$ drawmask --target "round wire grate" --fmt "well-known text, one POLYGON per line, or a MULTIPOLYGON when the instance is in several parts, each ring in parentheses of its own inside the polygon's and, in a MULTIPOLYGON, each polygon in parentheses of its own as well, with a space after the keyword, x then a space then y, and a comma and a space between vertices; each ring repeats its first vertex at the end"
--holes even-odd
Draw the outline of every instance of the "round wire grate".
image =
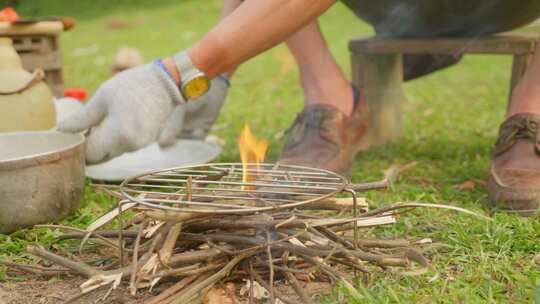
POLYGON ((120 186, 120 191, 126 200, 151 208, 181 212, 216 214, 242 214, 297 207, 328 198, 344 190, 348 183, 347 179, 335 173, 325 170, 298 166, 271 164, 247 164, 247 171, 250 179, 243 182, 243 167, 241 163, 215 163, 156 171, 133 177, 124 181, 120 186))

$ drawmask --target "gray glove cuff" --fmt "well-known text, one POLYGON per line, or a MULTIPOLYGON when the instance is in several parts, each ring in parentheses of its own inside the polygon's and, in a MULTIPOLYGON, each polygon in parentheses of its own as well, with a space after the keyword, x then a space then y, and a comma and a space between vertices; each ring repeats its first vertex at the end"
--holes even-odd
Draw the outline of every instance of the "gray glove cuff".
POLYGON ((219 75, 215 78, 221 79, 226 85, 228 89, 231 85, 229 78, 223 75, 219 75))
POLYGON ((152 67, 156 70, 156 74, 161 81, 164 88, 170 96, 172 100, 175 104, 182 104, 186 103, 186 101, 181 94, 180 89, 176 84, 172 77, 169 73, 164 67, 161 61, 155 61, 152 67))

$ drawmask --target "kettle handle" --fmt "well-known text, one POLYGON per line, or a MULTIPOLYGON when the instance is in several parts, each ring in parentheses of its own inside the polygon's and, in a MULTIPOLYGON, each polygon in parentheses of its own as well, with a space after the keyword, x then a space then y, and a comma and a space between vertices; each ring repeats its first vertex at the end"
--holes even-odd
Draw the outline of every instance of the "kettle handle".
POLYGON ((29 81, 19 88, 16 88, 12 90, 8 91, 0 91, 0 95, 11 95, 15 94, 20 93, 37 84, 41 82, 45 77, 45 73, 40 69, 36 69, 32 74, 32 79, 31 77, 29 81))

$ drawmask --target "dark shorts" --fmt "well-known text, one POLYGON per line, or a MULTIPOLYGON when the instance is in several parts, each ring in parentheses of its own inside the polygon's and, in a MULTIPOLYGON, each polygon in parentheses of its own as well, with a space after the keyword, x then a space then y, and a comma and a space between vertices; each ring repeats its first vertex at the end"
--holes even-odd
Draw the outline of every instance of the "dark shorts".
POLYGON ((487 35, 515 29, 530 23, 540 17, 540 0, 342 0, 356 15, 373 26, 378 35, 400 37, 425 37, 448 36, 470 37, 487 35))

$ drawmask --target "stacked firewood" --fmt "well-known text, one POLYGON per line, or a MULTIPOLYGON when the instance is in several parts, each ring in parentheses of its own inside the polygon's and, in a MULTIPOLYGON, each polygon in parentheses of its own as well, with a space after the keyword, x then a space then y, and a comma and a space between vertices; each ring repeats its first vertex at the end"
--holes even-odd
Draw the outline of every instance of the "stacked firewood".
POLYGON ((420 204, 399 204, 368 212, 365 200, 358 200, 359 211, 355 218, 352 214, 347 216, 352 207, 352 199, 329 199, 308 210, 281 210, 249 215, 191 214, 152 209, 134 205, 129 211, 120 212, 115 209, 99 219, 85 231, 70 227, 48 225, 43 227, 60 229, 66 231, 58 240, 81 239, 81 249, 87 241, 109 247, 110 263, 98 267, 87 264, 78 259, 73 260, 36 246, 29 247, 28 252, 61 267, 53 270, 76 273, 89 279, 81 286, 81 296, 100 288, 114 289, 124 283, 134 296, 165 283, 170 286, 147 303, 189 303, 199 301, 216 288, 227 290, 236 301, 247 303, 261 303, 261 297, 272 303, 314 303, 312 296, 306 292, 305 285, 311 282, 325 282, 344 285, 353 297, 358 294, 350 280, 355 275, 371 272, 374 267, 386 269, 406 268, 415 271, 429 269, 430 263, 422 254, 422 248, 429 240, 412 241, 403 239, 393 240, 367 239, 362 234, 364 228, 395 223, 395 213, 410 210, 420 204), (104 230, 109 224, 123 216, 123 229, 104 230), (289 293, 277 286, 289 286, 289 293), (232 291, 224 286, 236 286, 232 291), (231 281, 235 285, 225 285, 231 281))
MULTIPOLYGON (((351 198, 333 198, 327 196, 296 207, 284 208, 278 205, 263 209, 254 208, 247 213, 219 212, 215 207, 228 203, 250 206, 248 200, 241 200, 243 195, 249 198, 258 193, 271 193, 271 189, 258 188, 259 192, 241 191, 234 192, 235 201, 211 202, 205 206, 195 205, 198 211, 185 206, 182 212, 166 204, 173 202, 179 203, 216 196, 201 195, 200 191, 208 191, 206 184, 190 177, 180 192, 156 193, 137 191, 136 200, 111 188, 97 188, 120 198, 118 207, 105 214, 85 229, 55 225, 40 226, 64 231, 57 241, 79 239, 79 253, 84 254, 90 242, 101 249, 96 252, 101 255, 99 264, 84 262, 82 256, 66 256, 65 252, 53 252, 38 246, 29 246, 26 251, 56 266, 48 267, 0 262, 27 272, 49 275, 64 273, 75 273, 88 279, 81 286, 81 293, 65 302, 71 303, 97 289, 110 288, 103 298, 120 285, 126 286, 133 296, 157 289, 161 291, 153 299, 144 302, 149 304, 212 303, 316 303, 306 286, 313 282, 328 282, 328 287, 342 283, 352 297, 361 298, 350 279, 363 274, 368 275, 376 269, 398 272, 404 275, 417 275, 431 269, 430 261, 423 255, 426 245, 430 246, 431 239, 413 240, 407 239, 387 240, 367 238, 366 228, 396 223, 396 216, 418 207, 445 208, 476 215, 469 211, 454 206, 417 203, 398 203, 370 211, 365 199, 357 198, 353 190, 351 198), (151 199, 160 203, 144 204, 151 199)), ((403 168, 386 171, 384 181, 355 185, 355 190, 360 191, 387 188, 403 168)), ((259 203, 272 204, 259 195, 259 203)), ((225 197, 226 192, 221 191, 221 197, 225 197)))

